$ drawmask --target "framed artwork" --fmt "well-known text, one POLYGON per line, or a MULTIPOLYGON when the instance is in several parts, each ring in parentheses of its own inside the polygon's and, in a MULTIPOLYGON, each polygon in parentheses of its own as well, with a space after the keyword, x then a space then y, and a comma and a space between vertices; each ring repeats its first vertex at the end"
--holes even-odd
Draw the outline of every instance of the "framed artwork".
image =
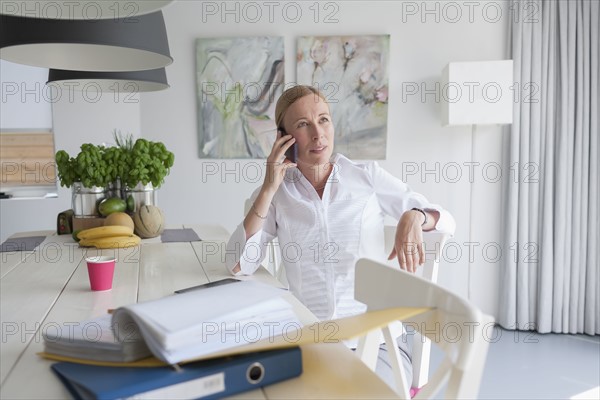
POLYGON ((297 83, 312 85, 320 89, 329 102, 335 129, 335 151, 343 154, 352 159, 385 159, 386 152, 388 93, 389 35, 370 35, 366 36, 307 36, 299 38, 297 44, 297 83))
POLYGON ((275 102, 282 92, 284 79, 284 46, 282 37, 232 37, 228 38, 201 38, 196 40, 196 61, 199 158, 267 158, 276 136, 274 117, 275 102))

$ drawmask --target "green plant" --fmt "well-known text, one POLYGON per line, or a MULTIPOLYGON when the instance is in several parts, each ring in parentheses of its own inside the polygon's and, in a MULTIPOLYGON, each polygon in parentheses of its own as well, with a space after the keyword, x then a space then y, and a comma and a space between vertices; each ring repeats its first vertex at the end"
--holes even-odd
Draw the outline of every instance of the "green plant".
POLYGON ((59 150, 55 155, 55 159, 58 172, 58 176, 62 187, 71 187, 73 183, 79 181, 79 177, 75 170, 75 159, 69 156, 67 152, 63 150, 59 150))
POLYGON ((81 182, 83 186, 89 188, 94 186, 103 187, 120 178, 121 183, 133 188, 139 183, 145 185, 151 182, 156 189, 161 186, 174 163, 174 154, 166 149, 163 143, 150 141, 140 138, 133 142, 131 135, 123 137, 120 132, 114 131, 113 133, 117 146, 107 147, 94 145, 89 143, 81 145, 81 152, 75 157, 71 157, 65 150, 59 150, 55 157, 61 186, 70 187, 76 182, 81 182))
POLYGON ((113 137, 118 148, 124 149, 126 151, 131 151, 133 148, 133 138, 131 134, 127 134, 124 138, 123 134, 115 129, 113 132, 113 137))
POLYGON ((89 188, 96 186, 103 187, 113 180, 113 171, 109 169, 105 157, 105 147, 87 143, 81 145, 79 154, 75 157, 70 157, 66 151, 62 150, 57 152, 55 158, 57 166, 59 179, 62 186, 70 187, 76 182, 81 182, 84 187, 89 188))
POLYGON ((156 188, 160 187, 164 181, 174 163, 174 154, 166 149, 165 145, 160 142, 154 142, 139 138, 133 145, 131 151, 123 158, 128 167, 121 176, 124 183, 129 187, 133 187, 140 183, 144 185, 151 183, 156 188))
POLYGON ((123 172, 122 166, 122 161, 125 157, 124 151, 118 147, 106 147, 103 152, 103 159, 106 169, 105 174, 108 178, 108 182, 113 182, 122 176, 123 172))

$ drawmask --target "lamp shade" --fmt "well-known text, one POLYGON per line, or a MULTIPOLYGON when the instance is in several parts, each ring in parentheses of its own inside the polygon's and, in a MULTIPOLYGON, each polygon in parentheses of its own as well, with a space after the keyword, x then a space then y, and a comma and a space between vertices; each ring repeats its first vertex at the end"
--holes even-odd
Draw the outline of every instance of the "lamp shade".
POLYGON ((4 15, 0 15, 0 58, 17 63, 41 67, 70 70, 93 71, 124 71, 157 69, 169 65, 172 61, 170 54, 165 24, 162 12, 157 12, 139 16, 132 19, 96 20, 59 20, 32 18, 4 15))
POLYGON ((513 90, 513 60, 501 60, 499 61, 469 62, 450 62, 442 74, 441 90, 442 94, 442 119, 444 125, 470 125, 493 124, 512 124, 513 90))
POLYGON ((173 2, 173 0, 168 1, 152 0, 134 1, 130 0, 90 1, 85 0, 71 1, 51 1, 29 0, 20 0, 18 1, 4 1, 0 3, 0 14, 34 18, 61 19, 67 19, 71 20, 75 19, 94 20, 105 19, 128 18, 153 12, 158 10, 173 2))
POLYGON ((47 84, 54 83, 64 85, 68 83, 70 88, 77 90, 86 90, 90 88, 102 91, 134 93, 143 92, 149 92, 161 90, 169 88, 167 81, 166 72, 164 68, 150 70, 138 71, 108 72, 90 71, 77 71, 50 69, 48 75, 48 80, 47 84))

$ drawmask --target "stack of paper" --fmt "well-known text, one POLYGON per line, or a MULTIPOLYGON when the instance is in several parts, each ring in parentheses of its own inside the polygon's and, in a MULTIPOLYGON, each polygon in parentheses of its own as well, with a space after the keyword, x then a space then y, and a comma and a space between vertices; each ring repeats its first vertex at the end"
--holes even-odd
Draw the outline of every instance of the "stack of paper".
POLYGON ((300 329, 301 325, 291 306, 282 296, 285 292, 280 289, 254 281, 242 281, 234 284, 219 286, 178 294, 155 300, 122 307, 114 311, 111 322, 105 317, 78 324, 81 329, 92 323, 102 326, 102 339, 90 338, 85 329, 70 337, 45 334, 45 352, 61 356, 100 361, 132 361, 152 355, 169 364, 209 356, 220 351, 271 338, 300 329))
POLYGON ((84 358, 97 361, 128 362, 138 360, 150 356, 151 352, 139 334, 134 331, 130 331, 130 340, 120 342, 115 339, 111 325, 111 314, 106 315, 90 320, 74 323, 67 323, 54 327, 57 329, 47 328, 43 332, 45 352, 73 358, 84 358))
POLYGON ((116 336, 120 340, 126 340, 132 329, 132 324, 138 327, 147 345, 156 357, 170 364, 206 356, 219 351, 281 335, 284 332, 300 329, 301 325, 289 303, 282 298, 284 292, 280 289, 254 281, 243 281, 238 283, 184 293, 153 301, 135 304, 117 309, 112 317, 116 336))

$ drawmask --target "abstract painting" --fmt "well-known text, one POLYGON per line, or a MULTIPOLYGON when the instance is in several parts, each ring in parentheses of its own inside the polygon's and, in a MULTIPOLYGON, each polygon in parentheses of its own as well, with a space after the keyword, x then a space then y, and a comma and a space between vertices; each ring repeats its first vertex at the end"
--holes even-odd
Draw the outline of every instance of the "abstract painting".
POLYGON ((309 84, 319 88, 329 102, 335 129, 335 151, 353 159, 385 159, 386 153, 388 90, 389 35, 372 35, 368 36, 312 36, 299 38, 297 45, 297 79, 299 84, 309 84))
POLYGON ((196 40, 196 58, 199 158, 267 158, 276 136, 274 117, 275 102, 282 92, 284 79, 284 46, 282 37, 233 37, 229 38, 201 38, 196 40))

